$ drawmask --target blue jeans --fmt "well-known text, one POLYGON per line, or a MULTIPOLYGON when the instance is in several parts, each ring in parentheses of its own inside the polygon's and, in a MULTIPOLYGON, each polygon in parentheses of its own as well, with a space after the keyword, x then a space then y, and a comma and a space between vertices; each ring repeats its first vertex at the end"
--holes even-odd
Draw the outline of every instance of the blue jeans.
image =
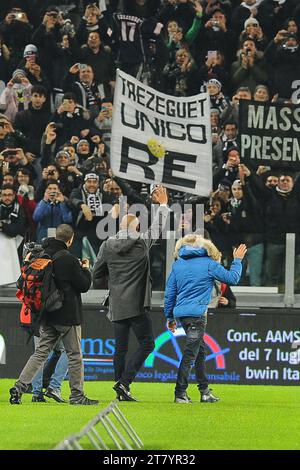
POLYGON ((199 390, 202 391, 206 390, 208 386, 208 381, 205 368, 205 343, 203 337, 205 332, 207 321, 207 317, 206 314, 199 317, 183 317, 179 318, 181 324, 186 334, 186 342, 178 372, 176 385, 175 388, 175 396, 182 396, 186 391, 188 387, 188 381, 190 372, 194 362, 195 368, 195 372, 199 390))
MULTIPOLYGON (((68 359, 63 345, 61 339, 58 344, 54 347, 56 351, 61 351, 61 354, 57 362, 54 373, 52 374, 51 379, 49 384, 49 388, 56 389, 60 389, 62 382, 67 374, 68 368, 68 359)), ((42 393, 43 387, 43 367, 41 367, 35 375, 33 379, 32 378, 33 395, 38 395, 42 393)), ((37 347, 39 341, 38 337, 34 336, 34 340, 35 348, 37 347)), ((53 353, 52 351, 47 359, 49 360, 53 353)))

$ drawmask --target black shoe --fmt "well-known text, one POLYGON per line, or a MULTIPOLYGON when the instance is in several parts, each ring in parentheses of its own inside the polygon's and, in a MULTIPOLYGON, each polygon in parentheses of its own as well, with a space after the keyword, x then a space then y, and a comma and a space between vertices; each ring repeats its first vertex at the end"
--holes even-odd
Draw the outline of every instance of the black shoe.
POLYGON ((32 398, 32 402, 47 403, 47 401, 45 399, 43 394, 39 394, 41 395, 33 395, 32 398))
POLYGON ((58 389, 53 389, 49 387, 46 390, 45 395, 46 397, 54 399, 56 402, 63 403, 67 403, 67 400, 63 399, 61 395, 61 391, 58 389))
POLYGON ((10 398, 9 400, 11 404, 19 404, 23 403, 21 401, 22 393, 18 387, 14 386, 9 390, 10 394, 10 398))
POLYGON ((94 400, 90 399, 83 395, 78 398, 76 398, 70 399, 70 402, 68 402, 72 405, 98 405, 99 403, 99 401, 98 400, 94 400))
POLYGON ((200 401, 203 402, 210 403, 214 403, 220 400, 221 399, 217 397, 212 394, 212 390, 211 389, 207 389, 203 391, 200 391, 201 397, 200 401))
POLYGON ((177 403, 192 403, 192 401, 189 396, 186 393, 182 395, 175 395, 175 397, 174 402, 177 403))
POLYGON ((25 391, 23 392, 27 394, 31 394, 33 393, 33 389, 32 384, 28 384, 25 391))
POLYGON ((113 388, 117 393, 117 399, 120 401, 132 401, 137 402, 138 400, 132 396, 131 391, 130 393, 129 387, 127 387, 119 381, 113 386, 113 388))

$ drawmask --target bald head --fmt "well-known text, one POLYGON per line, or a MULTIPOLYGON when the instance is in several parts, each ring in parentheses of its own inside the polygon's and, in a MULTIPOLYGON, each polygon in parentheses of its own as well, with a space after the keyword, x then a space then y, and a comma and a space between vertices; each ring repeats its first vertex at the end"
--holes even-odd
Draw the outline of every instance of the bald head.
POLYGON ((122 218, 121 225, 121 229, 125 230, 124 229, 133 231, 137 231, 137 229, 140 223, 138 218, 135 215, 131 214, 127 214, 122 218))

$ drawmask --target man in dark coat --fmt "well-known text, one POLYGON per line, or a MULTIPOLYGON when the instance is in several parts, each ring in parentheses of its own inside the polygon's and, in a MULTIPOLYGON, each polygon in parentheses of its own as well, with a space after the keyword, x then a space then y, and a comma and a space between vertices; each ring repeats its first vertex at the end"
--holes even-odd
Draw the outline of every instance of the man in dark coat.
POLYGON ((20 404, 22 395, 36 373, 47 359, 50 352, 61 338, 67 354, 69 365, 69 380, 71 392, 70 399, 70 404, 77 405, 97 405, 99 400, 91 400, 84 395, 83 384, 84 379, 81 340, 82 309, 81 292, 87 292, 91 284, 91 275, 84 263, 80 264, 77 258, 69 253, 68 249, 72 243, 74 235, 73 229, 69 225, 63 224, 57 227, 56 238, 48 239, 45 251, 54 261, 54 275, 57 286, 63 293, 63 304, 61 308, 51 313, 44 311, 42 325, 40 329, 40 340, 35 352, 30 358, 22 371, 18 380, 10 390, 10 404, 20 404))
POLYGON ((155 240, 159 236, 169 214, 169 210, 166 206, 168 199, 165 188, 159 186, 156 190, 156 199, 160 207, 151 227, 148 231, 140 235, 138 233, 139 220, 133 215, 129 214, 123 217, 120 231, 101 245, 93 272, 94 281, 98 280, 108 274, 109 278, 109 319, 113 321, 116 341, 116 347, 114 359, 115 378, 116 382, 113 388, 117 393, 117 398, 122 401, 137 401, 130 393, 129 387, 147 357, 154 350, 154 339, 151 319, 149 311, 151 296, 151 285, 149 251, 155 240), (131 356, 125 366, 130 330, 132 329, 139 343, 139 347, 131 356))

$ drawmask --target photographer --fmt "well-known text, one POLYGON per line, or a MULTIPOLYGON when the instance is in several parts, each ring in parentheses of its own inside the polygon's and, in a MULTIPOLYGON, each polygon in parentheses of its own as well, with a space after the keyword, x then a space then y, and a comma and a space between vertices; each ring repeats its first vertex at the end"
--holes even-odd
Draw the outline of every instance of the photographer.
POLYGON ((253 94, 257 85, 266 83, 268 78, 265 62, 262 51, 257 51, 254 39, 246 39, 243 43, 238 60, 232 64, 231 70, 232 72, 232 82, 235 87, 249 87, 252 94, 253 94))
POLYGON ((43 200, 38 203, 33 215, 33 220, 38 224, 37 231, 37 242, 41 241, 45 237, 50 237, 55 236, 56 231, 55 229, 62 223, 72 224, 72 214, 66 203, 65 198, 61 192, 59 184, 54 180, 49 180, 46 189, 43 200))

